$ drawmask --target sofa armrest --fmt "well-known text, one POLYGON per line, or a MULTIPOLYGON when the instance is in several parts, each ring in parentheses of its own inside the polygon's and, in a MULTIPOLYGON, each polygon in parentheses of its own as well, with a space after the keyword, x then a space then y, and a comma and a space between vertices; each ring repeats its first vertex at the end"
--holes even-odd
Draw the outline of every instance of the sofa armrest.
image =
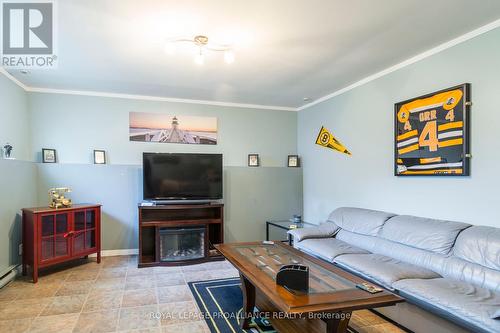
POLYGON ((316 227, 304 228, 289 230, 288 232, 293 238, 295 242, 299 242, 306 239, 317 238, 328 238, 334 236, 339 229, 340 228, 333 223, 326 222, 316 227))

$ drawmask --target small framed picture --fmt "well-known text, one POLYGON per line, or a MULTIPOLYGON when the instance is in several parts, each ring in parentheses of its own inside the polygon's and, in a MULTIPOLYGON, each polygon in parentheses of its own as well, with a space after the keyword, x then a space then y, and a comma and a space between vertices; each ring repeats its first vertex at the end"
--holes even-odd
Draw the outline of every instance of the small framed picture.
POLYGON ((299 157, 298 155, 288 155, 288 167, 298 167, 300 166, 300 162, 299 157))
POLYGON ((259 154, 249 154, 248 157, 248 166, 251 167, 256 167, 260 166, 259 154))
POLYGON ((94 164, 106 164, 106 152, 103 150, 94 150, 94 164))
POLYGON ((42 151, 42 162, 45 163, 55 163, 57 162, 56 151, 55 149, 47 149, 43 148, 42 151))

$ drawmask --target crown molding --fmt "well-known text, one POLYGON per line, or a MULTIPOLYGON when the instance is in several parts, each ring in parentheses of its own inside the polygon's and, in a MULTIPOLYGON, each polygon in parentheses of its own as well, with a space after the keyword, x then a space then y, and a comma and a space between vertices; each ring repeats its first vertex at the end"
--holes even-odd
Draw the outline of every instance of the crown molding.
POLYGON ((24 90, 26 91, 28 90, 28 86, 27 86, 18 80, 4 69, 4 68, 0 66, 0 73, 7 77, 9 79, 24 90))
POLYGON ((388 68, 360 80, 350 85, 317 99, 312 102, 297 108, 297 112, 303 110, 318 104, 345 93, 355 88, 359 87, 384 76, 422 60, 450 48, 474 38, 478 36, 500 27, 500 19, 492 22, 451 40, 426 51, 388 68))
POLYGON ((166 97, 153 96, 129 94, 91 91, 76 90, 58 89, 36 87, 32 87, 25 85, 8 72, 2 67, 0 67, 0 73, 5 76, 17 85, 27 92, 55 94, 77 95, 82 96, 101 97, 116 98, 149 101, 155 101, 179 103, 207 105, 216 106, 231 107, 253 109, 271 110, 282 111, 299 111, 294 107, 288 107, 253 104, 226 102, 214 101, 206 100, 186 99, 166 97))
POLYGON ((245 108, 284 111, 297 111, 297 108, 292 107, 274 106, 254 104, 223 102, 206 100, 186 99, 166 97, 153 96, 129 94, 115 93, 106 92, 88 91, 58 89, 31 87, 27 87, 26 91, 30 92, 41 93, 75 95, 85 96, 100 97, 117 98, 150 101, 155 101, 179 103, 194 104, 217 106, 230 107, 245 108))

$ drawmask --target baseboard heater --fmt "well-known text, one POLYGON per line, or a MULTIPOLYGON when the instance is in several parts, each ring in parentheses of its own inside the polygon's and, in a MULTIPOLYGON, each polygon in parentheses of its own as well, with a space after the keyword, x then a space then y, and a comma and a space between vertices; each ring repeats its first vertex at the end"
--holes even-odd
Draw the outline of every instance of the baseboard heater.
POLYGON ((16 277, 17 273, 17 266, 13 265, 0 272, 0 288, 2 288, 10 282, 16 277))

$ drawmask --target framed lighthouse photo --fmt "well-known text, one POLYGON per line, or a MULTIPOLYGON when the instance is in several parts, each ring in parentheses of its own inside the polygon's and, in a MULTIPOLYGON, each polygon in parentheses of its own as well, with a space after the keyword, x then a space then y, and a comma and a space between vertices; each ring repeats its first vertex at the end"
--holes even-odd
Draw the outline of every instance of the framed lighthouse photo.
POLYGON ((211 117, 189 116, 156 113, 129 112, 129 141, 164 143, 199 144, 213 145, 217 145, 217 117, 211 117))
POLYGON ((397 103, 394 108, 395 116, 395 176, 470 176, 470 122, 471 86, 467 83, 397 103))

